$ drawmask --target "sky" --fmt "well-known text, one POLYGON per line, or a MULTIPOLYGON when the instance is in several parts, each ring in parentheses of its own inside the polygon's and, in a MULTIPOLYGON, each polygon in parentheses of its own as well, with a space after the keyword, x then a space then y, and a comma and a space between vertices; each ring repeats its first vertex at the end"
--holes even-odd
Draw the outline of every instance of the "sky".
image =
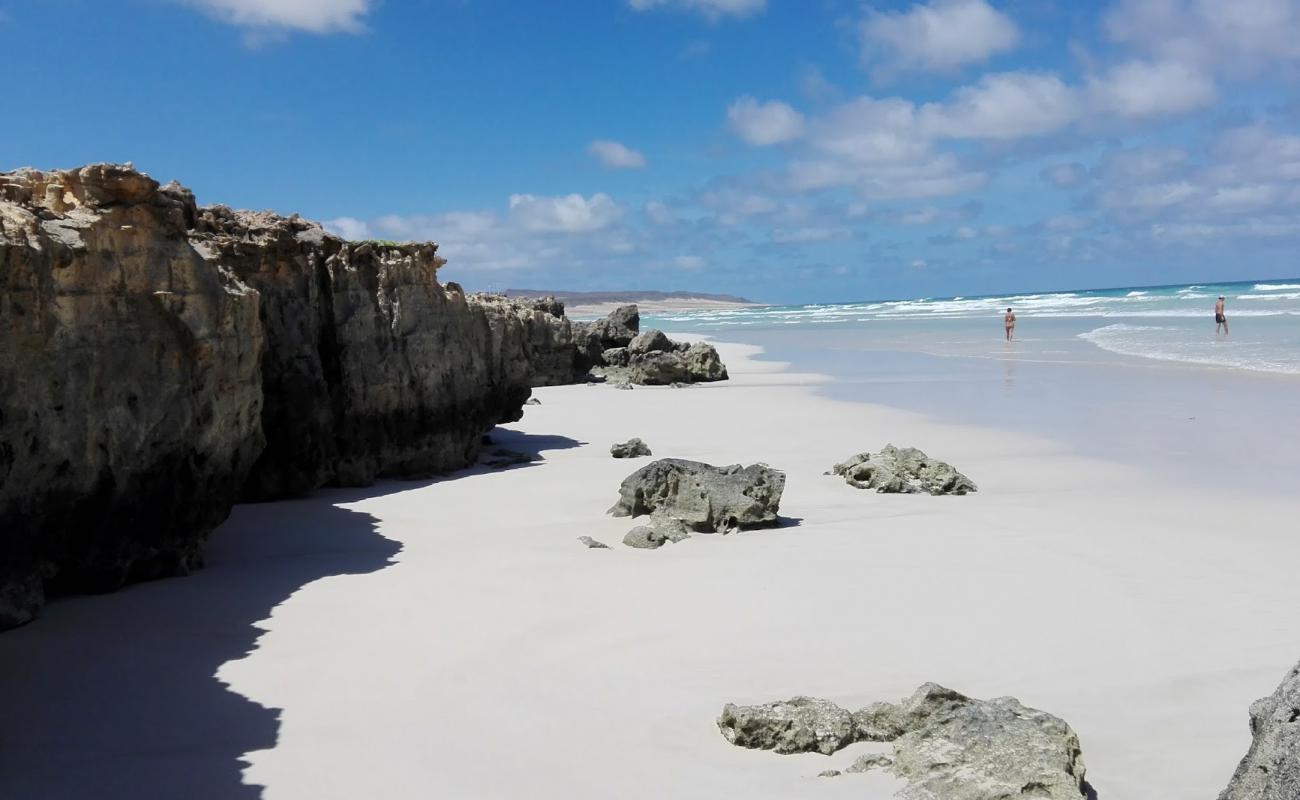
POLYGON ((6 74, 0 137, 0 170, 129 161, 161 181, 180 180, 201 202, 300 214, 350 238, 437 240, 448 263, 439 276, 473 289, 678 290, 730 293, 768 302, 831 302, 1300 276, 1300 0, 938 0, 891 2, 812 0, 0 0, 0 52, 6 74))

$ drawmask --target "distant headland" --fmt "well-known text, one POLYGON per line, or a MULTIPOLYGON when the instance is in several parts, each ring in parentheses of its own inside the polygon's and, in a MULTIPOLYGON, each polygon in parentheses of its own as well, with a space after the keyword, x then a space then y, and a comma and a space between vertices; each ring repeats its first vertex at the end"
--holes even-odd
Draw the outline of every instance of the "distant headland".
POLYGON ((530 298, 553 296, 564 304, 568 314, 582 316, 597 316, 606 314, 621 305, 636 304, 644 312, 651 313, 686 310, 753 307, 763 304, 744 298, 732 295, 684 291, 654 291, 642 290, 589 292, 525 289, 506 289, 501 293, 509 297, 530 298))

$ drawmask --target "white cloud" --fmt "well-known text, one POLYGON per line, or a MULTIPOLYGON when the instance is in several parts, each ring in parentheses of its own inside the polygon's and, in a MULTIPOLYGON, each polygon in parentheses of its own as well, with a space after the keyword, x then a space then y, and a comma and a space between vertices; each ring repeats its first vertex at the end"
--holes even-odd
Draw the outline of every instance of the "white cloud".
POLYGON ((323 227, 328 231, 346 240, 353 241, 367 240, 374 238, 367 223, 358 219, 346 216, 324 222, 323 227))
POLYGON ((766 8, 766 0, 628 0, 628 5, 636 11, 646 11, 664 8, 670 8, 698 12, 711 19, 732 16, 741 18, 757 14, 766 8))
POLYGON ((993 55, 1011 50, 1018 43, 1020 36, 1016 23, 983 0, 933 0, 925 4, 918 4, 904 12, 870 11, 860 28, 864 60, 875 62, 883 60, 890 69, 948 71, 967 64, 983 62, 993 55), (884 50, 888 55, 883 59, 877 50, 884 50))
POLYGON ((605 167, 615 169, 640 168, 646 166, 646 160, 643 154, 638 151, 631 149, 619 142, 611 140, 595 140, 588 147, 588 153, 594 157, 605 167))
POLYGON ((1208 106, 1215 101, 1217 94, 1213 81, 1199 70, 1179 62, 1169 61, 1152 62, 1136 60, 1114 66, 1103 75, 1089 77, 1087 84, 1089 107, 1098 113, 1107 113, 1130 118, 1140 118, 1181 114, 1208 106))
POLYGON ((752 97, 745 96, 732 103, 727 112, 732 129, 746 142, 753 145, 770 145, 792 141, 802 136, 804 129, 804 116, 787 104, 779 101, 769 101, 761 103, 752 97))
POLYGON ((699 256, 693 255, 680 255, 673 259, 673 265, 680 269, 694 271, 702 269, 708 264, 705 259, 699 256))
POLYGON ((1291 0, 1119 0, 1105 17, 1105 27, 1111 39, 1164 59, 1191 65, 1216 66, 1235 73, 1254 72, 1278 63, 1300 63, 1300 4, 1291 0))
POLYGON ((510 215, 526 229, 532 231, 577 232, 599 230, 615 222, 621 215, 621 209, 607 194, 598 193, 586 198, 576 193, 563 196, 540 197, 529 194, 514 194, 509 197, 510 215))
POLYGON ((1059 130, 1078 117, 1080 110, 1075 93, 1054 75, 1042 73, 1010 72, 984 75, 977 84, 956 89, 946 103, 928 103, 919 111, 921 127, 931 136, 956 139, 1005 139, 1039 135, 1059 130))
POLYGON ((198 8, 224 22, 250 29, 299 30, 317 34, 344 33, 356 33, 364 30, 364 18, 371 9, 374 0, 180 0, 185 3, 198 8))

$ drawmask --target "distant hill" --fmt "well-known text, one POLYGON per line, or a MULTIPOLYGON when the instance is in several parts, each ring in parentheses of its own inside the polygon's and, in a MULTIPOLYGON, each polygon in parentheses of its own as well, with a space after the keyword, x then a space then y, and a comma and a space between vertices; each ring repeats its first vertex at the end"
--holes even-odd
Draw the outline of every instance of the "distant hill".
POLYGON ((554 290, 507 289, 502 293, 508 296, 527 298, 553 296, 567 305, 583 306, 625 303, 670 303, 674 301, 708 301, 720 304, 759 305, 753 301, 738 296, 684 291, 639 291, 635 290, 596 292, 585 292, 554 290))

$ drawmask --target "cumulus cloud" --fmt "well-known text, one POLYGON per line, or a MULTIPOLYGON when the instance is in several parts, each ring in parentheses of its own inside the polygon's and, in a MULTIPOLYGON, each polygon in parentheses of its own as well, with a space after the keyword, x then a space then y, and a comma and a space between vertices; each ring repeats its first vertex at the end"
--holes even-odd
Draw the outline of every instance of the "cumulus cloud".
POLYGON ((1152 62, 1136 60, 1116 65, 1105 73, 1088 79, 1087 87, 1089 107, 1099 113, 1107 113, 1129 118, 1142 118, 1180 114, 1209 106, 1216 100, 1217 94, 1213 81, 1201 71, 1183 63, 1172 61, 1152 62))
POLYGON ((946 103, 927 103, 920 111, 920 124, 927 135, 941 138, 964 139, 1006 139, 1040 135, 1058 130, 1076 119, 1080 112, 1074 92, 1057 77, 1046 73, 1009 72, 983 76, 975 85, 957 88, 946 103))
POLYGON ((766 0, 628 0, 628 5, 636 11, 646 11, 664 8, 670 8, 697 12, 711 19, 717 19, 729 16, 741 18, 757 14, 766 8, 766 0))
POLYGON ((598 193, 586 198, 577 193, 562 196, 542 197, 526 194, 514 194, 509 197, 510 215, 526 229, 532 231, 572 232, 593 231, 604 228, 616 221, 621 215, 621 209, 607 194, 598 193))
POLYGON ((179 0, 186 4, 200 9, 223 22, 253 30, 303 31, 316 34, 345 33, 357 33, 364 30, 364 19, 374 4, 373 0, 179 0))
POLYGON ((1166 60, 1190 65, 1215 66, 1237 73, 1256 71, 1278 63, 1300 64, 1300 5, 1293 0, 1235 0, 1229 3, 1218 0, 1118 0, 1105 17, 1104 25, 1111 39, 1166 60))
POLYGON ((346 216, 324 222, 324 228, 346 240, 355 241, 365 240, 373 238, 367 223, 355 218, 346 216))
POLYGON ((983 62, 992 56, 1013 49, 1021 38, 1018 28, 1010 18, 982 0, 932 0, 928 3, 914 5, 908 11, 890 12, 871 10, 860 26, 864 60, 882 63, 886 69, 948 71, 970 64, 983 62))
POLYGON ((588 147, 588 153, 598 160, 605 167, 615 169, 640 168, 646 166, 646 160, 643 154, 638 151, 631 149, 619 142, 611 140, 594 140, 588 147))
POLYGON ((747 143, 760 146, 777 144, 792 141, 803 135, 804 127, 804 116, 784 102, 774 100, 761 103, 752 97, 744 96, 732 103, 727 112, 728 119, 734 131, 747 143))

